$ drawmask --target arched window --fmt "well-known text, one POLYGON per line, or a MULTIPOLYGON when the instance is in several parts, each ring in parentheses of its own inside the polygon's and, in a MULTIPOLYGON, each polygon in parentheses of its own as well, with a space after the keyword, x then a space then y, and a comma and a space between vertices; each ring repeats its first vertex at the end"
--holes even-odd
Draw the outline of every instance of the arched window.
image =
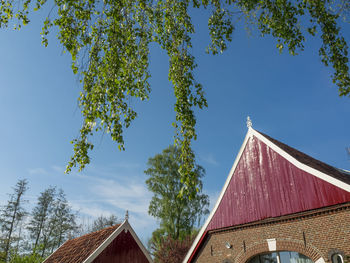
MULTIPOLYGON (((247 263, 313 263, 313 261, 309 258, 304 255, 297 252, 289 251, 278 251, 280 252, 266 253, 257 255, 250 259, 247 263)), ((336 261, 338 262, 331 262, 334 263, 343 263, 345 262, 340 262, 336 261)))
POLYGON ((337 253, 336 253, 334 254, 333 254, 331 258, 332 262, 333 263, 344 263, 343 256, 341 254, 337 253))

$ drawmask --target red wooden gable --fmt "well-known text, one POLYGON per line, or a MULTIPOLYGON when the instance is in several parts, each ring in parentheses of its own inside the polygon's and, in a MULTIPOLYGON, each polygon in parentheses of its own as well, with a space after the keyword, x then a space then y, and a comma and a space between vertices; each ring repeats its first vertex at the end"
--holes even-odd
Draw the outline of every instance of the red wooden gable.
POLYGON ((122 224, 120 224, 110 227, 67 241, 45 260, 43 263, 117 263, 153 263, 152 259, 132 228, 128 222, 127 218, 122 224))
POLYGON ((129 231, 123 231, 98 255, 96 259, 93 260, 93 263, 120 262, 145 263, 149 263, 149 261, 129 231))
POLYGON ((266 144, 255 137, 251 137, 248 141, 234 172, 230 182, 220 203, 215 213, 207 227, 206 231, 252 222, 268 218, 281 216, 314 209, 333 205, 350 201, 350 193, 311 174, 298 168, 269 147, 266 144))
POLYGON ((208 231, 254 222, 268 218, 272 218, 334 205, 343 203, 350 202, 350 174, 319 161, 266 135, 249 128, 244 142, 232 168, 218 200, 213 210, 198 235, 183 262, 191 262, 198 249, 206 238, 208 231))

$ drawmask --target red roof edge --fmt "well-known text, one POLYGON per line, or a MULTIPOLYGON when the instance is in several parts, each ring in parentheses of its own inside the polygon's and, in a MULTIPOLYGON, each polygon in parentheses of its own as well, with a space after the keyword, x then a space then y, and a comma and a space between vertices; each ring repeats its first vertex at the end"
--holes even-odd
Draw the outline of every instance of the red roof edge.
POLYGON ((202 242, 207 235, 208 231, 205 231, 202 236, 198 243, 197 244, 188 261, 189 262, 191 262, 194 257, 197 253, 197 251, 202 244, 202 242))

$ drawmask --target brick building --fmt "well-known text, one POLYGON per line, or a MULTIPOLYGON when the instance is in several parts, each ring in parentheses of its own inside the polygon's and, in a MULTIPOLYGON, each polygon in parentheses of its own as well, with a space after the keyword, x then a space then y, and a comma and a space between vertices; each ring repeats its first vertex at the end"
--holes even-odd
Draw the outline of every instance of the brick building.
POLYGON ((345 256, 350 254, 350 172, 338 169, 317 160, 278 141, 254 129, 248 124, 248 131, 243 143, 216 204, 185 258, 183 262, 240 263, 344 263, 345 256))

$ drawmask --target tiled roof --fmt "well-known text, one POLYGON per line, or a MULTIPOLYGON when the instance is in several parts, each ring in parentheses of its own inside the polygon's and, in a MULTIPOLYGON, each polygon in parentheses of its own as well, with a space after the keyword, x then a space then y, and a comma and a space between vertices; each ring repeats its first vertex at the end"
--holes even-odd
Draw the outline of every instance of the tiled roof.
POLYGON ((329 165, 316 159, 285 144, 259 131, 256 132, 258 132, 269 140, 277 146, 286 152, 300 162, 319 171, 339 180, 345 183, 350 184, 350 174, 346 172, 329 165))
POLYGON ((85 235, 71 240, 66 241, 61 247, 57 250, 48 258, 43 263, 82 263, 120 226, 120 224, 113 226, 91 233, 85 235))

